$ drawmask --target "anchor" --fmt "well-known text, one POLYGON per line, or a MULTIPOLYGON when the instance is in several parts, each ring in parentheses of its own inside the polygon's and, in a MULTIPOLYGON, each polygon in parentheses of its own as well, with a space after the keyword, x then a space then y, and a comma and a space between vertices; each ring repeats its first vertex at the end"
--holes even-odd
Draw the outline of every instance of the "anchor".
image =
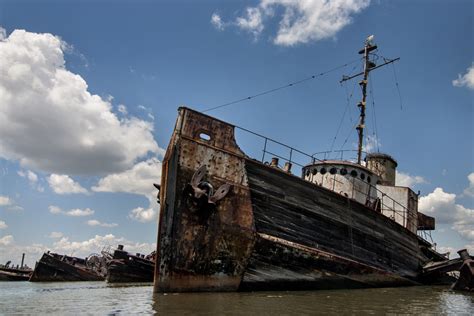
POLYGON ((183 192, 186 198, 188 206, 190 206, 191 210, 195 212, 200 211, 207 211, 207 213, 212 212, 215 208, 217 202, 225 197, 231 189, 232 185, 226 184, 221 185, 218 189, 214 191, 214 188, 211 183, 203 180, 207 172, 206 165, 203 165, 196 171, 192 177, 191 182, 186 185, 183 192))

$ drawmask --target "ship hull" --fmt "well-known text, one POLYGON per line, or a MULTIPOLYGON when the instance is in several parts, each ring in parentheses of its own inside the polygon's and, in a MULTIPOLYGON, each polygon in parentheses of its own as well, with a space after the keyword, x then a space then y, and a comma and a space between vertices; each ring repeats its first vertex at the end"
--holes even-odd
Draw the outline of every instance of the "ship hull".
POLYGON ((130 254, 122 250, 115 250, 114 252, 113 259, 108 262, 107 274, 106 281, 110 283, 119 283, 142 282, 153 282, 154 274, 154 267, 155 265, 153 261, 138 257, 130 254))
POLYGON ((251 160, 246 160, 246 172, 250 189, 257 241, 255 245, 240 288, 251 289, 307 289, 369 287, 411 285, 416 284, 419 268, 419 250, 417 237, 390 219, 355 201, 276 169, 251 160))
POLYGON ((32 282, 48 282, 71 281, 103 281, 104 277, 91 270, 89 270, 81 266, 76 266, 61 260, 58 255, 47 253, 45 253, 40 260, 36 263, 35 268, 29 280, 32 282))
POLYGON ((28 281, 32 273, 32 271, 31 270, 27 270, 10 268, 0 268, 0 281, 28 281))
POLYGON ((421 255, 417 236, 385 216, 362 204, 281 170, 248 158, 235 143, 233 126, 191 110, 182 108, 171 141, 164 159, 160 195, 161 207, 157 245, 158 258, 155 271, 155 291, 162 292, 201 291, 234 291, 351 288, 417 285, 420 271, 425 258, 421 255), (210 183, 218 192, 225 184, 233 187, 227 195, 216 202, 215 195, 204 201, 200 189, 210 183), (204 172, 203 185, 197 188, 194 178, 201 179, 204 172), (209 135, 209 139, 202 139, 202 133, 209 135))

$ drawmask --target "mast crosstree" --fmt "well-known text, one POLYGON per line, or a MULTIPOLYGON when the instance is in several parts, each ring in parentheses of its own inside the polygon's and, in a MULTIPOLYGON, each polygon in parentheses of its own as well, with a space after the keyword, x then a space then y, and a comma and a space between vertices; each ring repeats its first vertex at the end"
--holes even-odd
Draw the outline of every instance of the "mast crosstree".
POLYGON ((376 69, 399 60, 401 58, 396 58, 388 61, 378 66, 374 62, 370 60, 370 52, 371 52, 377 49, 377 45, 373 44, 374 35, 371 35, 366 39, 365 44, 363 49, 359 51, 359 54, 364 54, 364 71, 352 76, 344 76, 340 82, 343 82, 357 77, 363 75, 363 79, 358 83, 361 87, 362 91, 362 100, 358 104, 360 111, 359 119, 359 123, 356 128, 358 135, 358 146, 357 163, 361 164, 362 157, 363 137, 365 125, 365 116, 367 91, 368 79, 369 72, 376 69))

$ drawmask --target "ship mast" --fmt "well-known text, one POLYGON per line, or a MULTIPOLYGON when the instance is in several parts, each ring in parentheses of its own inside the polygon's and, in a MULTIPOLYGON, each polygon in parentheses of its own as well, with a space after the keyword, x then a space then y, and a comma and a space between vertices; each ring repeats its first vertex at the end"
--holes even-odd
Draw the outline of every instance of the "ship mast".
POLYGON ((382 64, 378 66, 373 62, 369 60, 370 52, 377 49, 377 45, 373 44, 374 35, 371 35, 366 39, 364 47, 359 53, 364 55, 364 68, 363 72, 357 74, 349 77, 343 76, 343 79, 339 82, 343 82, 359 76, 363 74, 363 79, 358 83, 361 87, 362 91, 362 100, 358 104, 360 111, 359 119, 359 123, 356 128, 358 135, 358 144, 357 163, 361 164, 362 157, 363 139, 365 124, 365 118, 366 102, 368 79, 369 72, 383 66, 393 62, 399 60, 400 58, 389 60, 382 64))

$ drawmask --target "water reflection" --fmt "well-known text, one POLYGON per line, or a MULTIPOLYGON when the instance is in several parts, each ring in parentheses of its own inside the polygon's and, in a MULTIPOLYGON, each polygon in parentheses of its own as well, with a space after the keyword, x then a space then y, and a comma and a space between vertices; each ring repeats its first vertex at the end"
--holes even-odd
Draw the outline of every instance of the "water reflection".
POLYGON ((470 315, 474 309, 474 294, 453 292, 443 287, 409 287, 407 288, 389 288, 379 289, 295 292, 267 292, 245 293, 192 293, 170 294, 154 294, 153 299, 153 310, 160 315, 246 315, 250 314, 261 315, 284 315, 347 314, 419 314, 470 315))
POLYGON ((147 283, 110 285, 104 282, 28 283, 30 282, 0 282, 0 314, 100 314, 119 315, 142 314, 173 315, 302 315, 329 314, 418 314, 469 315, 474 309, 474 293, 461 293, 453 292, 444 287, 419 287, 326 291, 231 293, 181 293, 153 294, 151 284, 147 283))

